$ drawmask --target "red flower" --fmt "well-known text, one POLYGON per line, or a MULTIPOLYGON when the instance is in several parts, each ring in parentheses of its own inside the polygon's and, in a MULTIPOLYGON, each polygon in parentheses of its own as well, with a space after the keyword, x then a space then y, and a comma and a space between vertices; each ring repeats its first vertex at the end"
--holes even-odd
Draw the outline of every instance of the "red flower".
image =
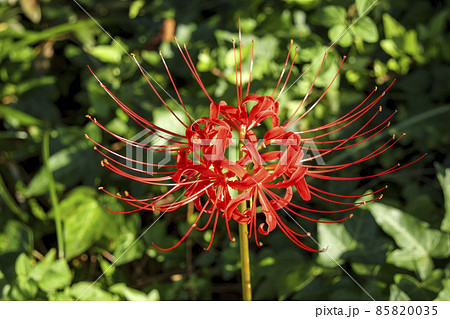
MULTIPOLYGON (((403 136, 391 138, 376 150, 352 162, 335 165, 314 165, 310 162, 325 155, 356 146, 372 138, 387 128, 394 113, 377 125, 367 128, 381 112, 381 107, 377 107, 378 102, 392 84, 369 104, 368 99, 375 93, 376 87, 363 102, 335 121, 318 127, 301 131, 287 131, 296 123, 313 110, 334 82, 344 62, 323 94, 299 116, 297 112, 301 109, 313 88, 325 58, 325 54, 316 76, 303 100, 292 115, 283 125, 280 121, 278 100, 285 88, 294 64, 297 48, 282 87, 274 98, 287 68, 293 41, 291 43, 284 67, 272 95, 268 96, 250 94, 251 67, 245 97, 243 91, 240 32, 239 35, 239 63, 234 40, 237 106, 228 105, 225 101, 215 102, 205 88, 185 45, 183 50, 175 40, 181 54, 194 77, 210 102, 210 115, 185 124, 158 93, 133 55, 134 59, 143 75, 161 102, 185 128, 185 134, 178 134, 153 124, 134 112, 117 98, 96 78, 104 89, 126 113, 149 133, 167 141, 166 145, 141 143, 123 138, 108 130, 95 119, 88 116, 94 123, 119 140, 138 149, 166 152, 176 152, 176 165, 163 165, 164 171, 150 172, 122 162, 133 163, 153 167, 159 165, 129 158, 105 147, 91 139, 96 145, 95 149, 105 157, 101 164, 115 173, 144 184, 169 186, 169 191, 153 198, 138 199, 125 192, 125 197, 113 194, 101 187, 100 189, 128 203, 133 209, 121 213, 130 213, 143 210, 171 212, 193 201, 199 214, 184 236, 173 246, 164 250, 173 249, 181 243, 193 229, 204 230, 212 224, 212 235, 207 250, 211 247, 219 217, 224 219, 230 240, 234 241, 229 225, 231 220, 249 225, 249 238, 253 233, 257 245, 261 245, 256 234, 267 235, 278 226, 295 245, 310 251, 319 251, 304 244, 300 239, 310 234, 296 232, 283 222, 281 212, 290 213, 311 221, 325 223, 339 222, 352 217, 348 212, 366 203, 366 201, 349 203, 341 200, 358 198, 377 194, 387 187, 362 195, 344 195, 331 193, 308 184, 312 178, 323 180, 357 180, 375 177, 394 172, 415 162, 424 156, 402 167, 397 165, 385 171, 367 176, 347 177, 336 177, 332 173, 363 162, 381 154, 396 144, 403 136), (304 202, 309 201, 313 197, 346 207, 341 209, 328 211, 312 209, 292 202, 295 188, 304 202), (322 139, 356 122, 368 113, 373 113, 369 120, 345 139, 327 140, 322 139), (345 213, 344 217, 333 221, 324 221, 306 216, 303 211, 324 214, 345 213), (242 157, 237 160, 229 158, 230 151, 239 143, 233 140, 233 132, 239 136, 242 144, 242 157), (256 136, 255 128, 270 117, 272 127, 265 132, 264 136, 256 136), (166 198, 178 191, 184 191, 183 197, 169 203, 166 198), (250 209, 240 213, 237 206, 243 201, 251 201, 250 209), (319 154, 311 157, 305 157, 304 150, 313 150, 319 154), (199 227, 203 215, 207 222, 199 227), (279 195, 276 190, 282 190, 284 195, 279 195), (258 206, 263 214, 258 215, 258 206), (310 146, 319 145, 319 149, 310 146)), ((184 112, 190 118, 167 66, 161 54, 162 60, 184 112)), ((381 199, 382 195, 377 195, 370 201, 381 199)), ((253 66, 253 44, 251 62, 253 66)))

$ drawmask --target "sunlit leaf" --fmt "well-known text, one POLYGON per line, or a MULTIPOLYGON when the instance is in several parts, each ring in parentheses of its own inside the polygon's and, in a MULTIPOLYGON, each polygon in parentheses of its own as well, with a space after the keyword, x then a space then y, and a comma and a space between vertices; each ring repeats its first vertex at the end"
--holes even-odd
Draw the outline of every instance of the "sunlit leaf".
POLYGON ((359 37, 364 41, 370 43, 374 43, 378 42, 379 39, 377 26, 376 25, 371 18, 365 16, 365 17, 360 18, 353 26, 350 30, 354 35, 359 37))
POLYGON ((403 25, 402 25, 390 15, 388 13, 384 13, 386 14, 383 14, 383 19, 384 31, 386 38, 390 39, 403 36, 405 34, 406 30, 403 25))
POLYGON ((430 229, 428 225, 424 222, 395 208, 381 204, 374 203, 368 207, 377 223, 388 234, 393 237, 396 243, 400 248, 388 256, 388 261, 396 266, 418 271, 422 279, 426 278, 434 266, 431 257, 438 258, 444 258, 448 257, 450 253, 449 246, 450 241, 449 235, 434 229, 430 229))

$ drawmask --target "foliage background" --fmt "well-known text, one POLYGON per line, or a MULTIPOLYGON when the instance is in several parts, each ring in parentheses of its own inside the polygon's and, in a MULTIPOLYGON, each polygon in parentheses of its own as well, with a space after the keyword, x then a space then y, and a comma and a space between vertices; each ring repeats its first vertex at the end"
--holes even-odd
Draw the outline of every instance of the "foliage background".
MULTIPOLYGON (((131 137, 139 131, 98 85, 86 66, 90 65, 101 79, 125 102, 147 118, 171 126, 170 117, 161 107, 130 58, 117 44, 129 52, 135 52, 143 65, 159 83, 173 93, 157 51, 162 50, 190 112, 201 116, 210 107, 170 39, 174 32, 180 42, 186 42, 208 89, 216 98, 234 102, 234 70, 230 37, 236 37, 238 16, 242 19, 245 63, 248 67, 251 38, 256 40, 253 91, 262 94, 271 92, 283 65, 290 38, 300 47, 291 82, 300 76, 348 26, 371 5, 372 0, 341 0, 165 1, 161 0, 109 1, 78 0, 80 4, 112 35, 116 44, 72 1, 27 0, 7 0, 0 4, 0 289, 1 300, 75 300, 117 257, 126 252, 81 299, 88 300, 240 300, 239 252, 237 245, 227 240, 223 227, 219 229, 212 250, 203 251, 212 232, 196 233, 178 249, 165 253, 155 250, 150 243, 169 244, 176 241, 187 227, 185 210, 165 215, 127 251, 126 250, 159 215, 149 213, 117 215, 106 212, 103 205, 120 210, 123 204, 97 191, 100 184, 114 192, 128 190, 138 197, 163 191, 157 188, 146 188, 109 173, 99 165, 100 158, 84 137, 85 133, 117 149, 122 148, 83 116, 90 113, 116 133, 131 137), (56 203, 62 213, 66 259, 57 259, 54 214, 56 203), (51 201, 48 187, 56 189, 57 200, 51 201), (48 145, 50 152, 48 159, 42 151, 48 145), (53 174, 45 174, 45 161, 53 174)), ((326 190, 355 194, 387 184, 389 188, 381 202, 359 210, 351 220, 341 224, 318 225, 301 222, 323 246, 329 244, 328 253, 377 300, 450 300, 449 231, 450 225, 449 88, 450 37, 446 30, 450 15, 449 1, 418 1, 380 0, 340 40, 330 51, 312 96, 318 97, 336 70, 343 55, 349 56, 338 79, 318 108, 301 124, 306 127, 331 121, 360 101, 377 85, 383 89, 396 77, 397 82, 381 101, 387 114, 399 110, 387 134, 366 147, 347 150, 337 157, 327 158, 327 164, 354 159, 372 150, 391 134, 408 133, 398 146, 377 159, 348 170, 345 176, 355 176, 385 169, 398 162, 405 163, 426 152, 429 156, 403 171, 365 183, 326 184, 326 190)), ((252 273, 255 300, 366 300, 370 298, 325 254, 310 254, 297 248, 280 231, 273 231, 264 241, 263 248, 251 247, 252 273)), ((316 63, 280 100, 284 116, 298 104, 315 74, 316 63)), ((323 202, 313 201, 311 207, 328 208, 323 202)))

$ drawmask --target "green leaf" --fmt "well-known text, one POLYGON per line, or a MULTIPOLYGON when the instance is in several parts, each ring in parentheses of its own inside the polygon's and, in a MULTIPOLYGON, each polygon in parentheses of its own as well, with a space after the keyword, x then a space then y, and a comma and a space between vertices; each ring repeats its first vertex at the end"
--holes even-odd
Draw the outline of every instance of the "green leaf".
POLYGON ((373 219, 369 214, 362 213, 343 223, 336 223, 330 224, 318 223, 318 238, 322 247, 328 246, 327 251, 318 255, 318 262, 322 265, 329 267, 337 267, 335 260, 340 264, 347 260, 367 264, 383 264, 384 258, 387 249, 386 247, 387 241, 377 233, 376 225, 373 219))
POLYGON ((60 259, 56 260, 56 249, 51 249, 47 254, 43 260, 36 264, 29 276, 36 281, 41 289, 45 291, 52 291, 63 288, 69 285, 72 279, 72 274, 69 267, 67 263, 64 259, 60 259))
POLYGON ((445 168, 438 163, 435 163, 434 165, 437 172, 437 177, 442 188, 444 196, 445 211, 445 215, 443 220, 441 224, 441 230, 443 231, 450 232, 450 168, 445 168))
POLYGON ((433 262, 431 257, 438 258, 445 258, 450 255, 449 244, 450 240, 449 235, 434 229, 430 229, 428 224, 395 208, 381 204, 373 203, 368 208, 374 217, 376 222, 383 230, 393 238, 400 249, 393 252, 388 257, 388 262, 400 267, 416 271, 420 274, 421 278, 426 278, 433 268, 433 262))
MULTIPOLYGON (((174 117, 173 114, 166 109, 155 109, 153 112, 154 123, 160 127, 171 131, 175 133, 182 134, 185 129, 174 117)), ((155 134, 149 134, 144 131, 140 131, 147 133, 140 138, 146 141, 151 141, 152 144, 159 145, 165 144, 166 142, 163 138, 156 136, 155 138, 155 134)), ((181 109, 180 111, 180 106, 174 105, 169 104, 173 104, 168 100, 169 105, 174 112, 182 122, 188 122, 187 116, 181 109)))
POLYGON ((103 290, 95 284, 88 282, 80 282, 75 284, 70 287, 70 293, 75 300, 88 301, 111 301, 115 300, 114 296, 110 293, 103 290))
POLYGON ((70 259, 80 254, 90 247, 92 243, 101 237, 107 220, 105 215, 108 214, 100 205, 95 196, 97 192, 91 188, 82 186, 73 190, 60 204, 60 209, 64 225, 64 237, 66 258, 70 259))
MULTIPOLYGON (((66 148, 51 155, 49 159, 49 166, 51 171, 54 172, 58 170, 71 165, 72 160, 78 149, 74 147, 66 148)), ((45 170, 42 167, 34 176, 30 183, 28 185, 25 194, 26 197, 30 197, 42 195, 48 190, 49 180, 45 170)))
POLYGON ((142 9, 145 4, 145 1, 143 0, 136 0, 132 2, 129 9, 129 17, 130 19, 134 19, 138 15, 140 10, 142 9))
POLYGON ((10 125, 16 128, 19 128, 20 126, 41 125, 42 121, 26 113, 15 108, 3 105, 0 108, 0 118, 4 118, 10 125))
POLYGON ((326 6, 319 9, 314 16, 314 21, 317 23, 326 27, 331 27, 338 24, 345 24, 346 20, 346 8, 339 6, 335 6, 329 5, 331 6, 326 6))
POLYGON ((125 298, 126 300, 131 301, 155 301, 159 300, 159 294, 157 290, 153 290, 148 294, 138 290, 127 287, 126 284, 120 283, 112 286, 108 289, 113 293, 118 294, 125 298))
MULTIPOLYGON (((97 131, 98 127, 93 123, 82 128, 74 126, 70 128, 61 127, 54 131, 58 137, 51 141, 53 145, 61 147, 57 151, 53 151, 49 159, 49 166, 56 183, 57 190, 61 191, 79 184, 92 184, 94 177, 100 175, 98 170, 102 168, 98 163, 98 157, 96 152, 92 152, 91 144, 84 137, 84 133, 88 133, 91 138, 100 141, 100 131, 97 131)), ((49 184, 49 177, 44 168, 42 166, 32 179, 23 195, 28 198, 45 194, 47 192, 49 184)))
POLYGON ((355 2, 357 11, 359 16, 360 16, 363 14, 367 14, 373 7, 377 1, 373 0, 356 0, 355 2), (367 13, 366 11, 367 9, 367 13))
POLYGON ((394 284, 390 286, 390 294, 389 301, 409 301, 411 300, 409 296, 396 285, 394 285, 394 284))
POLYGON ((145 251, 145 246, 143 242, 139 241, 135 242, 136 238, 136 234, 128 231, 115 238, 115 244, 113 252, 114 256, 118 258, 115 264, 117 266, 124 264, 142 257, 145 251))
POLYGON ((405 33, 406 31, 404 27, 397 21, 391 16, 386 13, 382 16, 384 28, 384 31, 386 38, 391 39, 397 37, 402 37, 405 33))
POLYGON ((450 299, 450 278, 446 278, 445 280, 444 278, 442 282, 444 287, 440 292, 435 300, 436 301, 449 301, 450 299))
POLYGON ((405 52, 413 56, 418 55, 419 53, 418 41, 417 34, 416 30, 409 30, 405 35, 403 42, 403 48, 405 52))
POLYGON ((69 267, 67 263, 64 259, 58 259, 49 265, 49 267, 40 269, 41 273, 38 275, 42 278, 37 282, 40 288, 45 291, 51 291, 64 288, 70 284, 72 280, 72 275, 69 267))
POLYGON ((295 28, 294 30, 296 35, 303 37, 309 36, 311 34, 311 30, 307 22, 307 14, 303 11, 299 10, 294 12, 292 17, 294 22, 295 28))
POLYGON ((422 252, 417 252, 411 249, 397 249, 387 254, 387 262, 402 268, 418 272, 421 278, 426 277, 434 268, 434 264, 431 258, 427 255, 422 252))
POLYGON ((147 294, 147 300, 150 301, 160 301, 160 295, 158 291, 159 290, 153 289, 147 294))
POLYGON ((20 254, 16 261, 15 266, 15 270, 18 277, 27 277, 31 273, 32 269, 31 259, 24 253, 23 253, 21 254, 20 254))
POLYGON ((0 234, 0 253, 11 252, 22 252, 31 253, 34 247, 34 236, 32 230, 26 225, 18 221, 14 220, 9 220, 6 225, 3 233, 0 234))
POLYGON ((32 214, 37 218, 42 221, 46 221, 48 219, 48 215, 47 215, 42 207, 35 198, 32 198, 28 200, 28 203, 30 207, 32 214))
POLYGON ((376 24, 368 17, 364 16, 357 21, 350 30, 354 35, 359 37, 364 41, 368 43, 374 43, 378 42, 379 38, 378 31, 376 24))
POLYGON ((435 278, 428 279, 422 282, 419 281, 415 278, 409 275, 403 274, 397 274, 394 276, 394 280, 399 289, 412 300, 431 300, 435 298, 437 294, 436 288, 429 284, 431 280, 431 284, 437 280, 440 286, 440 281, 442 274, 442 270, 436 270, 429 276, 435 278))
POLYGON ((35 281, 29 279, 25 277, 18 277, 13 285, 11 289, 10 296, 11 300, 30 300, 34 299, 37 294, 38 290, 38 286, 35 281))
POLYGON ((100 60, 101 61, 107 63, 112 63, 117 64, 121 62, 122 56, 122 52, 115 48, 111 46, 107 45, 99 45, 90 49, 89 53, 100 60))
POLYGON ((339 24, 332 27, 328 30, 328 36, 331 41, 334 42, 339 38, 338 44, 343 47, 348 47, 352 45, 353 41, 353 39, 350 32, 346 32, 347 26, 345 25, 339 24))
POLYGON ((279 300, 283 300, 290 296, 293 293, 298 291, 302 289, 306 286, 317 276, 322 272, 322 268, 306 262, 302 262, 290 271, 284 274, 284 276, 279 276, 277 280, 275 280, 275 284, 279 300))

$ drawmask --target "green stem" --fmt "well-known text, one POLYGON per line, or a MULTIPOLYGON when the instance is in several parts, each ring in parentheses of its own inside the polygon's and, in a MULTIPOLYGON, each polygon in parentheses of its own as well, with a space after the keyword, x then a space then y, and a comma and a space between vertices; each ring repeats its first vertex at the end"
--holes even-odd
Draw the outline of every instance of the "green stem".
POLYGON ((54 178, 49 165, 49 159, 50 155, 49 148, 50 130, 47 130, 44 135, 42 148, 43 160, 44 168, 46 172, 48 180, 48 189, 52 206, 54 213, 56 228, 57 242, 58 250, 58 254, 59 258, 64 258, 64 242, 62 226, 62 221, 59 206, 54 178))
MULTIPOLYGON (((249 252, 248 235, 248 225, 239 223, 239 241, 240 247, 241 269, 243 300, 246 301, 251 301, 252 299, 251 283, 250 264, 249 252)), ((243 156, 242 148, 244 144, 245 136, 245 129, 241 129, 239 133, 239 159, 243 156)), ((247 208, 247 204, 244 200, 239 206, 240 212, 244 212, 247 208)))

